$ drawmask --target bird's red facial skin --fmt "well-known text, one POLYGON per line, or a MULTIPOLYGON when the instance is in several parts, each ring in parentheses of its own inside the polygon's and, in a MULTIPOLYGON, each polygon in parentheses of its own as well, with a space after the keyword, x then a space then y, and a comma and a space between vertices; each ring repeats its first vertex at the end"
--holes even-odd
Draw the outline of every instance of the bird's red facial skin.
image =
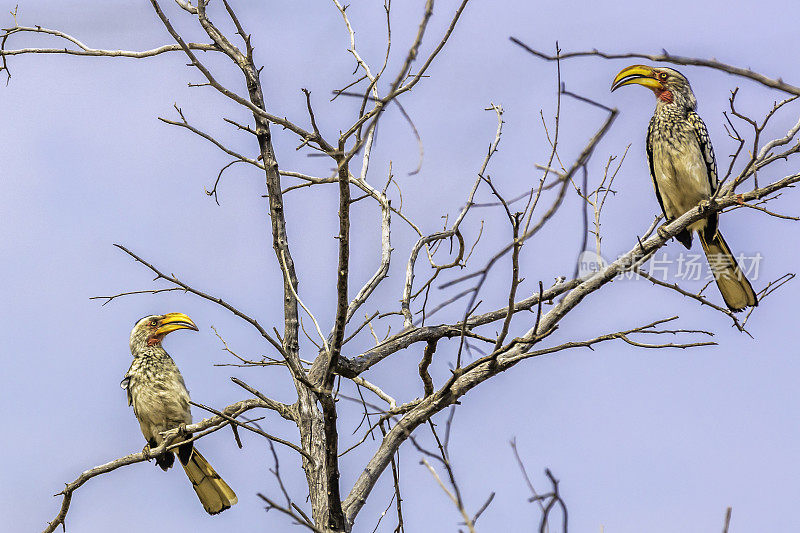
POLYGON ((662 91, 658 91, 656 94, 657 99, 658 99, 667 103, 672 103, 674 99, 672 92, 668 90, 664 90, 662 91))
POLYGON ((152 346, 160 344, 163 337, 164 336, 159 336, 154 334, 148 338, 147 343, 148 346, 152 346))

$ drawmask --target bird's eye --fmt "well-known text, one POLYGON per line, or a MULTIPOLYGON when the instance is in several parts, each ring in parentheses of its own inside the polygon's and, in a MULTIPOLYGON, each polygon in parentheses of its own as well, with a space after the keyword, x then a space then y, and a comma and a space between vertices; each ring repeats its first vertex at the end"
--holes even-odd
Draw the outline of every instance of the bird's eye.
POLYGON ((664 72, 660 73, 659 74, 659 78, 662 80, 666 80, 668 78, 668 74, 664 72))
POLYGON ((154 319, 152 321, 151 319, 150 325, 154 327, 158 324, 158 321, 154 319))

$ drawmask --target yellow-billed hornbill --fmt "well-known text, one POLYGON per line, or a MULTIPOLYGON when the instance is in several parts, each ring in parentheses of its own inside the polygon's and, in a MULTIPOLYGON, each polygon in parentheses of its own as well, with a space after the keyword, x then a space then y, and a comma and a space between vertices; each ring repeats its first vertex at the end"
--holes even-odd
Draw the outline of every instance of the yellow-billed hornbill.
MULTIPOLYGON (((706 126, 696 112, 697 102, 687 78, 672 68, 632 65, 619 72, 612 83, 611 91, 628 84, 639 84, 652 90, 656 97, 656 107, 647 132, 646 147, 651 174, 657 198, 668 223, 712 196, 718 187, 717 168, 713 150, 706 126)), ((728 246, 718 229, 718 215, 715 213, 696 222, 674 237, 688 249, 692 246, 692 231, 697 231, 704 251, 714 274, 717 285, 728 308, 734 311, 757 305, 757 297, 751 285, 739 268, 728 246)))
MULTIPOLYGON (((163 442, 162 432, 189 424, 192 420, 189 402, 190 398, 182 376, 175 363, 161 345, 164 336, 173 331, 184 329, 199 330, 192 320, 183 313, 170 313, 163 315, 148 316, 137 321, 130 335, 130 345, 133 361, 121 384, 127 392, 128 403, 132 406, 148 447, 155 448, 163 442)), ((178 448, 177 455, 203 506, 209 514, 217 514, 238 502, 234 492, 221 478, 191 443, 185 443, 178 448)), ((172 451, 167 451, 156 458, 156 464, 166 471, 174 464, 174 455, 172 451)))

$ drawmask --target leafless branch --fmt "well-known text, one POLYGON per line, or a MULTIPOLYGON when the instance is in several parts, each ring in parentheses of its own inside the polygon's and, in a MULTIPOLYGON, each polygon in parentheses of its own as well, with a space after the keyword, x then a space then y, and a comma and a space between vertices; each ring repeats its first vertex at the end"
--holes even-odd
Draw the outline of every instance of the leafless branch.
MULTIPOLYGON (((199 60, 190 47, 174 28, 162 10, 157 0, 150 0, 156 13, 169 33, 188 57, 192 66, 196 67, 207 80, 209 85, 225 96, 250 110, 257 116, 267 121, 281 126, 293 132, 304 139, 313 139, 320 142, 320 147, 326 152, 330 147, 325 145, 324 141, 317 139, 313 133, 307 131, 288 120, 268 113, 262 108, 225 87, 217 81, 208 68, 199 60)), ((215 43, 215 47, 219 47, 222 51, 233 58, 238 63, 247 64, 245 56, 234 47, 225 39, 215 43)), ((217 30, 210 35, 221 36, 217 30)), ((202 11, 199 7, 204 5, 201 2, 198 6, 198 11, 202 11)))
POLYGON ((188 440, 178 438, 179 436, 194 433, 193 437, 189 441, 194 440, 225 427, 229 422, 229 418, 235 418, 250 409, 268 407, 261 399, 250 399, 237 402, 227 407, 218 415, 187 426, 182 431, 178 428, 163 433, 163 442, 158 447, 127 455, 104 464, 89 469, 83 472, 55 496, 63 496, 59 512, 53 521, 49 522, 43 531, 47 533, 53 533, 60 524, 63 528, 74 492, 89 480, 97 476, 111 472, 119 468, 151 459, 179 446, 188 440))
POLYGON ((302 455, 313 461, 313 458, 305 451, 296 445, 290 442, 275 436, 269 434, 259 429, 238 421, 231 417, 215 409, 193 401, 190 401, 189 403, 223 418, 232 424, 249 430, 266 438, 272 441, 280 443, 293 449, 302 455))
MULTIPOLYGON (((347 5, 331 0, 343 20, 354 65, 353 82, 334 94, 358 96, 360 104, 342 128, 332 129, 306 89, 302 123, 268 111, 249 33, 228 0, 212 6, 205 0, 177 0, 172 9, 199 25, 211 44, 187 43, 155 0, 150 0, 156 14, 176 44, 139 52, 92 49, 67 33, 37 27, 15 26, 0 32, 2 68, 8 56, 33 53, 142 58, 180 50, 203 79, 195 86, 209 86, 253 115, 250 125, 224 119, 258 142, 258 153, 250 156, 189 123, 177 105, 178 120, 159 119, 197 134, 233 159, 220 170, 210 194, 215 197, 223 173, 236 163, 247 163, 265 174, 272 242, 282 281, 283 331, 262 327, 258 321, 220 298, 201 291, 152 265, 121 245, 115 245, 172 286, 96 297, 107 303, 120 296, 183 290, 219 305, 251 325, 283 358, 253 362, 234 353, 217 333, 226 350, 245 366, 286 365, 298 397, 293 405, 276 402, 240 379, 230 378, 254 397, 218 410, 193 402, 215 416, 183 429, 170 430, 160 448, 132 454, 84 472, 63 490, 61 510, 45 531, 63 526, 73 493, 89 479, 176 447, 186 431, 194 432, 191 441, 227 426, 244 428, 268 439, 275 463, 273 471, 286 502, 284 506, 259 493, 265 503, 314 532, 349 531, 383 472, 390 467, 395 491, 382 517, 396 504, 399 533, 404 529, 400 483, 400 445, 408 439, 426 456, 421 460, 459 511, 469 531, 494 498, 493 492, 474 515, 467 511, 450 461, 448 448, 454 407, 469 391, 526 359, 614 341, 645 349, 684 349, 714 345, 711 331, 670 326, 677 316, 626 329, 610 323, 592 338, 559 338, 561 322, 587 297, 626 272, 635 271, 652 282, 727 315, 742 332, 752 310, 743 319, 705 297, 642 272, 641 265, 674 236, 710 214, 747 207, 781 219, 799 220, 763 206, 800 181, 800 174, 765 180, 771 164, 800 154, 800 121, 782 136, 763 143, 767 124, 800 96, 800 88, 749 70, 710 60, 660 54, 585 52, 563 53, 557 42, 553 56, 533 49, 512 37, 512 41, 537 57, 556 63, 556 102, 554 123, 540 113, 550 153, 538 182, 508 192, 486 171, 503 136, 503 108, 490 103, 498 125, 476 175, 464 191, 466 204, 430 232, 404 212, 402 182, 394 179, 391 164, 385 184, 369 176, 382 113, 394 102, 415 133, 422 161, 422 138, 398 100, 421 81, 450 38, 469 0, 461 0, 445 21, 445 33, 428 43, 434 0, 426 0, 410 45, 396 58, 392 52, 391 1, 385 0, 386 49, 382 65, 370 65, 358 48, 347 5), (614 122, 618 111, 566 90, 561 77, 561 60, 587 56, 613 59, 634 57, 716 69, 795 95, 774 104, 763 118, 752 118, 735 106, 736 91, 732 91, 726 127, 735 144, 726 176, 708 205, 697 206, 655 232, 659 218, 617 259, 590 275, 568 280, 561 276, 547 290, 540 280, 524 295, 521 249, 550 223, 564 203, 570 186, 594 212, 593 227, 585 208, 585 237, 593 233, 598 254, 601 250, 601 213, 627 153, 607 158, 600 183, 590 191, 588 162, 614 122), (283 194, 329 183, 338 185, 338 220, 335 310, 318 316, 334 316, 329 335, 300 299, 294 261, 290 249, 283 194), (511 224, 511 239, 483 256, 478 269, 439 285, 442 290, 467 282, 465 290, 452 289, 443 302, 428 301, 440 273, 465 267, 484 230, 473 240, 464 221, 474 206, 497 208, 511 224), (350 239, 351 208, 364 199, 379 206, 381 249, 375 270, 351 299, 349 294, 355 245, 350 239), (358 328, 347 326, 389 276, 392 254, 391 215, 399 216, 412 231, 399 306, 367 316, 358 328), (607 112, 604 121, 571 164, 561 154, 561 97, 569 97, 607 112), (422 398, 406 399, 364 371, 419 342, 424 346, 418 368, 423 390, 422 398), (296 170, 280 170, 272 142, 271 125, 288 130, 305 147, 336 164, 331 174, 318 177, 296 170), (280 476, 274 440, 300 453, 309 491, 311 518, 293 502, 280 476), (479 313, 481 289, 492 267, 509 254, 511 265, 502 308, 479 313), (266 433, 253 420, 236 420, 243 412, 264 407, 295 423, 299 431, 299 445, 266 433), (343 501, 340 492, 339 457, 368 441, 375 447, 343 501), (359 442, 339 454, 338 418, 341 398, 355 403, 364 415, 352 435, 365 431, 359 442), (199 51, 217 51, 241 72, 238 93, 222 83, 222 75, 201 60, 199 51), (311 317, 321 342, 313 362, 300 358, 300 307, 311 317), (28 32, 67 41, 67 48, 4 49, 10 36, 28 32), (444 350, 459 343, 450 374, 435 383, 430 371, 436 349, 444 350), (346 358, 342 346, 368 327, 377 345, 362 353, 346 358), (432 314, 459 300, 467 305, 459 321, 430 325, 432 314), (439 453, 422 449, 415 431, 423 423, 430 427, 439 453), (414 284, 419 254, 426 254, 430 271, 424 284, 414 284), (432 417, 450 407, 444 439, 440 438, 432 417), (341 389, 343 377, 354 382, 359 398, 351 398, 341 389), (391 205, 389 186, 397 186, 400 206, 391 205), (361 386, 379 398, 378 405, 365 401, 361 386), (738 195, 735 190, 752 176, 752 189, 738 195), (440 477, 428 458, 440 461, 446 474, 440 477), (491 197, 491 203, 477 203, 479 189, 491 197), (335 141, 328 141, 320 129, 339 132, 335 141), (210 19, 216 15, 226 18, 219 27, 210 19), (400 65, 398 70, 386 75, 388 64, 400 65), (284 189, 281 177, 296 179, 284 189), (494 324, 493 335, 482 328, 494 324), (233 28, 229 36, 219 28, 233 28), (583 183, 575 174, 584 171, 583 183)), ((544 530, 553 509, 560 507, 567 531, 567 510, 554 475, 546 470, 552 490, 537 495, 513 443, 516 458, 541 513, 540 532, 544 530)), ((762 299, 795 277, 787 273, 759 291, 762 299)))
POLYGON ((558 487, 558 482, 549 469, 545 469, 545 473, 552 485, 552 492, 531 498, 531 501, 537 500, 547 500, 543 510, 539 528, 539 533, 544 533, 548 530, 549 518, 549 514, 555 505, 558 504, 562 511, 562 529, 564 533, 568 532, 568 514, 566 505, 560 495, 558 487))
POLYGON ((267 505, 267 511, 274 509, 294 519, 295 523, 303 526, 316 533, 326 533, 326 531, 317 527, 305 518, 301 516, 291 509, 278 504, 262 493, 257 493, 257 496, 263 500, 267 505))
POLYGON ((723 529, 723 533, 728 533, 731 517, 732 512, 732 508, 728 507, 726 510, 724 524, 723 529))
POLYGON ((554 61, 581 57, 594 56, 606 59, 614 59, 637 58, 680 65, 703 66, 755 81, 765 86, 796 95, 800 95, 800 87, 785 83, 781 78, 774 79, 751 70, 726 64, 713 59, 693 58, 668 54, 665 50, 660 54, 648 54, 636 52, 624 53, 608 53, 597 50, 563 53, 557 57, 535 50, 513 36, 510 40, 535 56, 548 61, 554 61))
POLYGON ((205 293, 196 289, 181 281, 174 276, 165 274, 155 267, 131 251, 121 244, 115 244, 113 245, 125 252, 137 261, 148 268, 156 274, 156 279, 163 279, 176 285, 186 291, 217 304, 223 307, 238 317, 249 323, 258 330, 261 335, 281 353, 285 358, 285 354, 282 345, 264 330, 256 320, 243 313, 220 298, 205 293))
POLYGON ((140 294, 156 294, 164 292, 177 291, 182 291, 186 292, 186 290, 180 287, 171 287, 173 288, 157 289, 146 290, 132 291, 124 292, 110 296, 98 296, 90 297, 89 300, 101 299, 106 300, 101 304, 104 306, 109 303, 113 300, 120 297, 124 296, 140 294))
POLYGON ((419 239, 412 250, 406 270, 406 280, 401 301, 401 309, 404 315, 404 327, 408 329, 412 324, 413 320, 410 309, 410 302, 414 277, 414 267, 419 251, 424 247, 428 247, 433 243, 455 236, 459 239, 459 251, 456 259, 447 265, 437 266, 429 255, 430 261, 435 270, 434 274, 429 283, 438 275, 440 271, 458 265, 464 254, 464 242, 459 230, 460 225, 466 216, 473 202, 477 189, 483 178, 491 158, 497 151, 502 134, 503 121, 502 117, 503 113, 502 107, 491 103, 488 109, 494 111, 497 117, 497 127, 494 139, 485 155, 482 163, 464 206, 450 228, 445 230, 419 239))
POLYGON ((476 533, 472 519, 463 506, 463 505, 450 490, 446 487, 434 468, 425 458, 422 458, 420 463, 425 465, 428 469, 441 488, 456 506, 458 510, 465 522, 465 524, 471 533, 476 533))
MULTIPOLYGON (((0 40, 2 40, 2 48, 0 48, 0 56, 4 57, 27 54, 59 54, 81 56, 108 57, 125 57, 138 59, 152 57, 168 52, 181 51, 182 47, 176 44, 161 46, 153 49, 141 51, 112 50, 91 48, 76 38, 58 30, 50 29, 39 26, 28 27, 24 26, 13 26, 15 27, 1 29, 0 40), (50 35, 67 41, 73 44, 78 48, 26 48, 9 50, 5 48, 6 41, 13 34, 34 33, 50 35)), ((186 47, 191 50, 202 51, 220 51, 214 44, 186 43, 186 47)))

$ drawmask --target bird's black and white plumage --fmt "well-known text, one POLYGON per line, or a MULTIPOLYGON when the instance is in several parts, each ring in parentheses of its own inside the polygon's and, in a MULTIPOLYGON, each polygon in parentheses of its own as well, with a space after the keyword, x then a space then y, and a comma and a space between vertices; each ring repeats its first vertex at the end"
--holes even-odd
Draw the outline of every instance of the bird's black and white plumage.
MULTIPOLYGON (((188 392, 181 374, 175 363, 161 345, 164 335, 179 329, 198 329, 189 317, 181 313, 169 313, 164 315, 154 315, 139 319, 131 332, 130 345, 133 361, 120 385, 126 390, 128 402, 132 407, 148 446, 154 449, 163 442, 162 432, 190 424, 192 420, 188 392)), ((177 455, 203 506, 209 514, 217 514, 238 502, 235 493, 220 477, 191 443, 180 445, 177 455)), ((168 451, 156 457, 156 464, 166 471, 174 464, 174 452, 168 451)))
MULTIPOLYGON (((687 78, 672 68, 655 68, 642 65, 634 65, 622 70, 614 80, 612 91, 626 84, 640 84, 654 91, 658 103, 648 126, 646 146, 651 175, 657 199, 668 223, 713 196, 718 186, 718 175, 713 149, 706 126, 696 111, 697 102, 687 78)), ((687 249, 691 248, 693 232, 697 232, 724 301, 731 310, 740 311, 747 307, 757 305, 757 297, 751 285, 738 266, 733 255, 718 229, 718 214, 714 213, 690 226, 675 236, 687 249)))

